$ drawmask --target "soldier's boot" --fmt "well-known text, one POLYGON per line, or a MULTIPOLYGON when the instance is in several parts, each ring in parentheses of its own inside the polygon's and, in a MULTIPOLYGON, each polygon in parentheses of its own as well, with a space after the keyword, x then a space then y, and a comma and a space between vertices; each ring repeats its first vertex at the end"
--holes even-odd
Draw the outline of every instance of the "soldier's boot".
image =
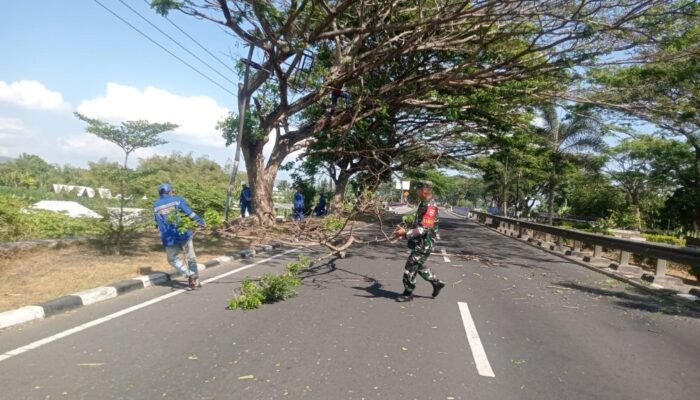
POLYGON ((437 281, 431 282, 431 283, 433 287, 432 297, 434 298, 438 296, 440 292, 445 286, 445 282, 444 282, 440 280, 435 280, 437 281))
POLYGON ((413 300, 413 293, 405 290, 402 294, 397 297, 396 301, 399 302, 409 302, 413 300))

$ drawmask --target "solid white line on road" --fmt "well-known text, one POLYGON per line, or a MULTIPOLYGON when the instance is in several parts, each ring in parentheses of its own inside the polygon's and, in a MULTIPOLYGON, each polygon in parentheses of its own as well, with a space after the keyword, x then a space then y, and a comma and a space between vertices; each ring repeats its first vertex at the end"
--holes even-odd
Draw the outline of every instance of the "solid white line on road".
POLYGON ((449 263, 451 262, 451 259, 448 257, 445 249, 443 249, 442 248, 441 253, 443 256, 444 262, 449 263))
MULTIPOLYGON (((12 357, 29 351, 35 349, 63 338, 109 321, 130 313, 157 303, 188 291, 185 289, 179 289, 172 292, 122 310, 98 319, 94 320, 45 338, 7 352, 0 355, 0 362, 8 359, 12 357)), ((292 249, 284 252, 222 274, 203 281, 202 284, 210 283, 228 276, 266 262, 275 258, 297 251, 297 249, 292 249)))
POLYGON ((465 330, 469 344, 470 345, 479 375, 490 377, 496 377, 490 365, 484 349, 469 310, 467 303, 462 302, 458 302, 459 307, 465 330))

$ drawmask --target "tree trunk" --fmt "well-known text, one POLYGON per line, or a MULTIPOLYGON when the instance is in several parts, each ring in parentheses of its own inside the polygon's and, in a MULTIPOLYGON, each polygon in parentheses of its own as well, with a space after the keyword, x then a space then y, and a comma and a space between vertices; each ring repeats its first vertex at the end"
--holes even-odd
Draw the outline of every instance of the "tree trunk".
POLYGON ((338 178, 335 181, 335 189, 332 201, 331 209, 332 213, 337 214, 342 212, 343 208, 344 196, 346 189, 348 183, 351 175, 345 171, 341 171, 338 178))
POLYGON ((636 230, 640 232, 642 231, 641 220, 641 214, 640 207, 639 205, 635 205, 635 220, 636 230))
POLYGON ((118 223, 118 230, 116 248, 117 254, 120 255, 122 254, 123 238, 124 234, 123 215, 124 206, 125 200, 125 181, 128 168, 128 160, 129 154, 127 151, 125 154, 124 164, 122 174, 120 181, 120 190, 119 188, 121 194, 120 199, 120 207, 118 223))
POLYGON ((700 230, 700 146, 693 145, 695 152, 696 161, 695 170, 695 201, 693 217, 693 223, 694 231, 700 230))
POLYGON ((515 218, 517 218, 521 215, 522 205, 521 201, 522 202, 520 190, 521 170, 518 170, 517 178, 516 183, 516 189, 515 210, 515 218))
POLYGON ((553 166, 553 169, 550 175, 549 185, 548 202, 548 223, 553 226, 553 220, 554 198, 554 194, 556 186, 556 174, 553 166))
POLYGON ((265 225, 274 223, 275 219, 275 213, 272 195, 274 182, 278 169, 279 165, 275 163, 266 166, 262 151, 257 148, 265 146, 263 142, 259 141, 251 143, 244 139, 241 148, 244 158, 249 184, 252 194, 252 212, 257 218, 260 223, 265 225))

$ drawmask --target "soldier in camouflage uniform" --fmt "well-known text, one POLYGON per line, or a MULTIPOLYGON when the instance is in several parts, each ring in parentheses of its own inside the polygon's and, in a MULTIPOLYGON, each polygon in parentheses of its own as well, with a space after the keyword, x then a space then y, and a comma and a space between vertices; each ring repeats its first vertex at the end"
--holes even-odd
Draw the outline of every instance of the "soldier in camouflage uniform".
POLYGON ((437 278, 430 269, 425 267, 425 262, 432 250, 435 241, 438 236, 438 226, 439 218, 437 205, 432 198, 433 183, 429 181, 422 181, 417 186, 417 193, 421 201, 416 212, 413 223, 409 230, 400 227, 394 232, 395 236, 408 238, 408 247, 412 249, 405 266, 403 277, 404 291, 396 301, 412 301, 418 273, 424 279, 432 284, 433 288, 432 296, 436 297, 446 284, 437 278))

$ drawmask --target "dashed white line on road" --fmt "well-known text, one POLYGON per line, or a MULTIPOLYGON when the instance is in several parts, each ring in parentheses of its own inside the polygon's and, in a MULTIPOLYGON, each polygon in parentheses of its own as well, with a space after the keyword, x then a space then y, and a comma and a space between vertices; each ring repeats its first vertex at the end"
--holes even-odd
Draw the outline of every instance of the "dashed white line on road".
MULTIPOLYGON (((106 316, 63 331, 56 334, 4 353, 0 355, 0 362, 4 361, 12 357, 29 351, 35 349, 63 338, 101 324, 146 307, 183 293, 187 291, 186 289, 179 289, 172 292, 133 306, 119 311, 106 316)), ((276 258, 298 250, 299 249, 292 249, 259 261, 213 277, 203 281, 202 284, 207 284, 244 270, 248 269, 276 258)))
POLYGON ((462 302, 458 302, 459 307, 465 330, 467 337, 479 375, 489 377, 496 377, 491 367, 482 344, 469 310, 467 303, 462 302))
POLYGON ((443 256, 444 262, 449 263, 451 262, 451 259, 448 257, 445 249, 442 249, 441 252, 443 256))

